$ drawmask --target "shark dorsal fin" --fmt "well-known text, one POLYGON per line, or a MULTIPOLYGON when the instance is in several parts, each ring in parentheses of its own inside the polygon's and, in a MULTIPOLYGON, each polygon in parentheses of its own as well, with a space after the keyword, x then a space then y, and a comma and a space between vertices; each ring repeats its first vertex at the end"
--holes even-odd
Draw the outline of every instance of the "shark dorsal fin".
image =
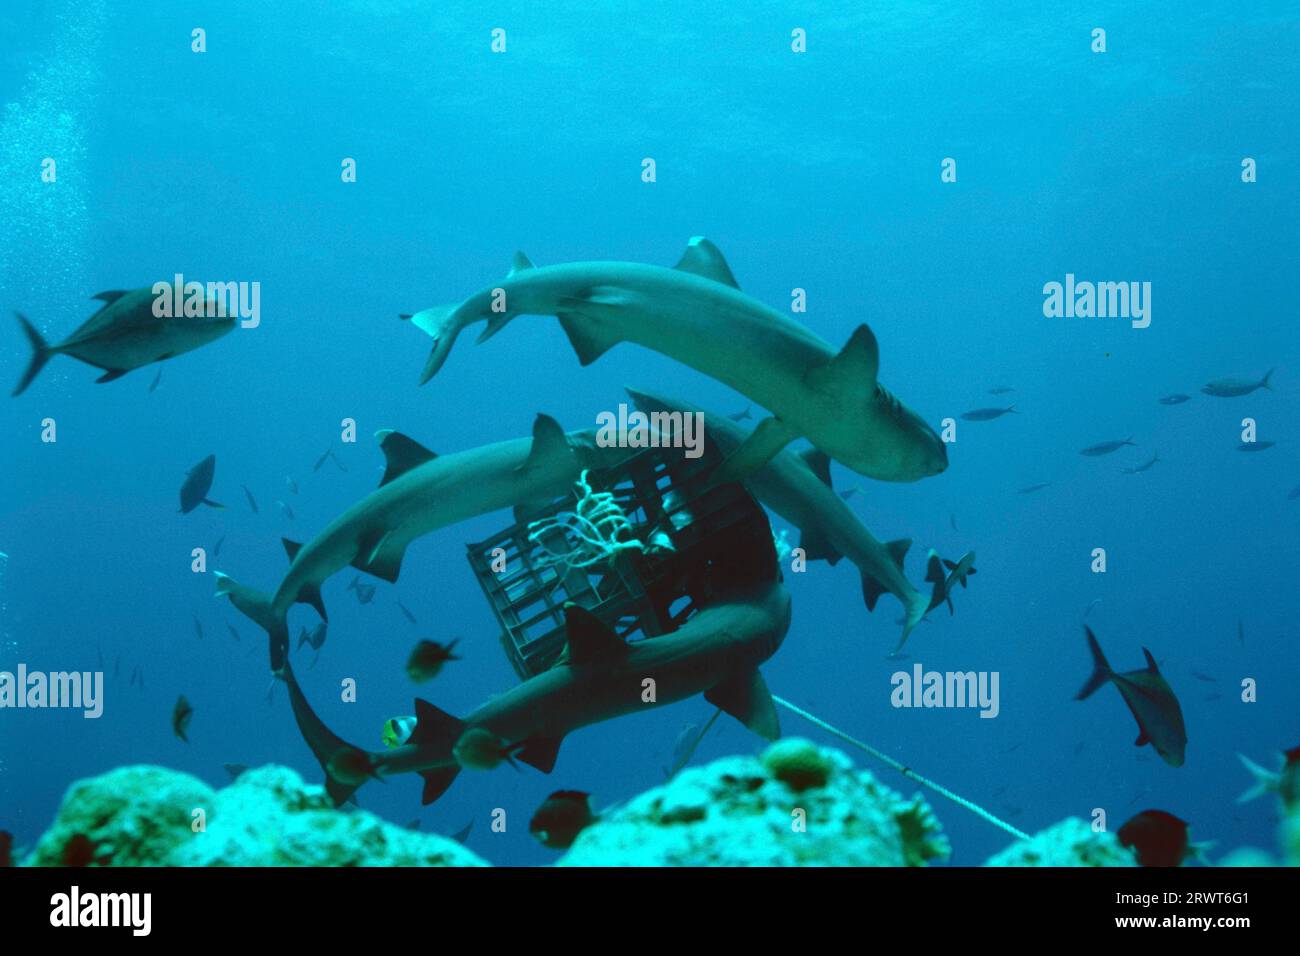
POLYGON ((525 253, 521 251, 517 251, 514 255, 508 277, 513 276, 520 272, 535 269, 534 265, 525 253))
POLYGON ((416 723, 406 743, 415 746, 451 747, 463 733, 464 725, 462 721, 423 699, 416 698, 414 704, 416 723))
POLYGON ((380 484, 380 488, 409 471, 437 457, 435 453, 429 450, 412 439, 397 431, 386 429, 375 433, 386 460, 386 469, 380 484))
POLYGON ((849 388, 855 390, 868 390, 875 387, 879 368, 878 342, 867 324, 861 324, 855 330, 848 341, 834 358, 826 364, 810 369, 806 374, 807 381, 814 389, 849 388))
POLYGON ((110 290, 101 292, 93 296, 92 299, 102 301, 106 307, 127 294, 129 290, 110 290))
POLYGON ((903 538, 905 539, 898 539, 888 542, 885 546, 891 557, 900 570, 904 568, 904 561, 913 539, 903 538))
POLYGON ((629 646, 612 629, 589 611, 574 603, 567 603, 564 608, 566 631, 567 659, 570 664, 580 665, 608 659, 626 654, 629 646))
POLYGON ((826 453, 814 447, 806 449, 799 453, 800 457, 815 475, 829 488, 833 489, 830 470, 830 458, 826 453))
POLYGON ((282 543, 291 564, 295 559, 302 547, 302 543, 290 540, 286 538, 282 538, 282 543))
POLYGON ((1143 651, 1147 664, 1149 672, 1153 674, 1159 674, 1158 665, 1150 651, 1145 647, 1143 647, 1143 651))
POLYGON ((704 695, 706 700, 735 717, 751 730, 768 740, 776 740, 780 735, 779 723, 774 703, 760 672, 756 669, 729 678, 709 689, 704 695))
POLYGON ((738 284, 720 250, 707 238, 698 236, 691 239, 682 257, 674 268, 680 271, 688 272, 738 289, 738 284))
POLYGON ((532 443, 527 459, 519 470, 524 470, 535 467, 557 455, 569 455, 572 451, 564 430, 555 419, 548 415, 539 412, 534 422, 532 443))

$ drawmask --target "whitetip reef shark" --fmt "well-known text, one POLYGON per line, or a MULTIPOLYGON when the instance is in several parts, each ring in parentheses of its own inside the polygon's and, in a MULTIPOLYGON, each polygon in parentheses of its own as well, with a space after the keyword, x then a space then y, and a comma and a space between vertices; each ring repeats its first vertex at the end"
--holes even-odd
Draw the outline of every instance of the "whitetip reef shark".
MULTIPOLYGON (((887 591, 897 596, 905 609, 903 629, 895 654, 932 605, 929 597, 916 589, 906 577, 902 566, 911 541, 904 539, 883 543, 873 536, 831 486, 829 457, 815 448, 799 453, 783 448, 768 462, 743 480, 753 495, 801 531, 800 545, 809 560, 825 560, 832 565, 847 557, 861 572, 862 593, 868 610, 873 611, 880 596, 887 591)), ((627 392, 639 410, 649 415, 658 412, 688 414, 703 413, 706 433, 723 455, 730 455, 748 438, 749 431, 727 417, 719 416, 682 401, 628 388, 627 392)))
POLYGON ((630 455, 627 447, 597 445, 593 431, 566 433, 552 417, 538 414, 531 438, 514 439, 440 457, 399 432, 388 430, 376 433, 388 465, 379 487, 343 513, 306 545, 284 539, 291 567, 272 596, 255 590, 218 571, 218 596, 226 595, 241 612, 266 630, 270 639, 272 670, 278 672, 286 659, 289 637, 286 618, 292 604, 311 604, 322 618, 328 620, 320 589, 325 580, 348 565, 391 583, 397 580, 406 548, 416 538, 468 518, 505 508, 528 508, 548 503, 571 489, 584 470, 613 466, 630 455))
POLYGON ((423 804, 431 803, 444 793, 462 769, 487 769, 511 755, 547 774, 553 769, 563 737, 577 729, 647 708, 681 701, 700 694, 766 739, 776 739, 780 731, 775 705, 758 668, 779 649, 790 624, 791 602, 786 588, 775 579, 756 583, 704 608, 673 633, 627 643, 593 614, 571 603, 565 607, 567 648, 560 661, 550 669, 493 698, 459 720, 420 698, 415 701, 416 725, 404 743, 387 751, 369 752, 345 742, 328 729, 311 708, 287 663, 283 671, 298 727, 326 774, 326 788, 337 806, 347 801, 364 781, 409 771, 424 778, 423 804), (645 701, 645 680, 654 680, 654 702, 645 701), (491 749, 484 761, 484 740, 491 749))
POLYGON ((859 325, 839 353, 806 327, 742 292, 720 251, 706 238, 694 237, 674 269, 628 262, 592 261, 537 267, 521 252, 505 280, 461 302, 402 316, 435 340, 422 374, 422 385, 440 369, 460 332, 471 323, 488 322, 478 342, 488 340, 518 314, 556 315, 583 366, 593 363, 617 342, 631 341, 665 355, 732 387, 772 412, 716 476, 719 482, 740 480, 800 435, 854 472, 883 481, 909 482, 940 473, 947 467, 946 447, 931 426, 878 383, 879 352, 875 336, 866 324, 859 325))

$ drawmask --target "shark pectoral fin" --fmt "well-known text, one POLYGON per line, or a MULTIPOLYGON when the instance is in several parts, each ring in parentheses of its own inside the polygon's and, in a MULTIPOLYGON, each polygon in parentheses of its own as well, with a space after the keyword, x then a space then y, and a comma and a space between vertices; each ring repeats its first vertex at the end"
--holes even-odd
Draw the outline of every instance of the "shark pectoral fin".
POLYGON ((427 806, 442 796, 454 781, 460 771, 459 766, 453 765, 448 767, 426 771, 419 774, 425 780, 421 798, 422 804, 427 806))
POLYGON ((875 388, 879 365, 878 342, 866 323, 858 326, 840 352, 828 363, 809 369, 805 374, 806 383, 816 391, 829 392, 848 390, 850 394, 875 388))
POLYGON ((829 488, 833 489, 833 485, 830 470, 830 458, 826 453, 816 448, 807 448, 798 455, 814 474, 829 488))
POLYGON ((328 620, 327 614, 320 591, 319 585, 304 584, 300 589, 296 598, 296 603, 306 603, 314 608, 322 620, 328 620))
POLYGON ((704 237, 697 236, 690 239, 686 250, 674 269, 691 273, 739 289, 739 286, 724 257, 714 243, 704 237))
POLYGON ((391 583, 398 579, 406 545, 399 542, 391 531, 363 536, 358 551, 351 564, 354 568, 391 583))
POLYGON ((804 551, 807 560, 826 560, 832 567, 842 558, 842 554, 830 543, 824 529, 820 528, 812 528, 802 531, 799 547, 804 551))
POLYGON ((573 452, 562 426, 551 416, 539 412, 534 422, 532 442, 527 459, 515 471, 522 472, 541 466, 559 456, 566 459, 572 456, 573 452))
POLYGON ((788 444, 799 436, 795 429, 774 416, 763 420, 749 437, 718 468, 712 477, 713 484, 742 481, 764 466, 788 444))
POLYGON ((903 570, 906 555, 912 542, 912 539, 897 539, 886 543, 885 547, 894 562, 899 569, 903 570))
POLYGON ((535 736, 527 739, 517 755, 520 760, 544 773, 551 773, 558 757, 558 753, 563 737, 551 737, 535 736))
POLYGON ((201 503, 217 510, 225 510, 226 506, 225 505, 207 498, 203 498, 201 503))
POLYGON ((112 381, 125 375, 130 370, 120 369, 109 369, 101 376, 94 381, 97 383, 104 383, 112 381))
POLYGON ((706 700, 734 717, 751 730, 768 740, 776 740, 780 735, 779 721, 774 703, 766 684, 759 671, 756 669, 750 672, 734 676, 706 691, 704 695, 706 700))
POLYGON ((628 651, 628 645, 611 628, 590 612, 575 603, 569 602, 564 607, 568 663, 575 666, 613 659, 625 655, 628 651))
POLYGON ((880 596, 885 593, 887 589, 874 579, 871 575, 863 573, 861 579, 862 591, 865 603, 869 612, 874 611, 875 606, 880 596))
POLYGON ((299 542, 296 542, 286 538, 282 538, 282 543, 288 558, 291 564, 296 558, 303 545, 299 542))
POLYGON ((397 431, 386 429, 375 433, 386 461, 386 469, 380 483, 381 487, 411 470, 436 458, 436 454, 412 439, 397 431))
POLYGON ((599 325, 575 313, 562 311, 557 313, 557 317, 577 356, 581 366, 585 367, 593 363, 621 340, 602 332, 599 325))

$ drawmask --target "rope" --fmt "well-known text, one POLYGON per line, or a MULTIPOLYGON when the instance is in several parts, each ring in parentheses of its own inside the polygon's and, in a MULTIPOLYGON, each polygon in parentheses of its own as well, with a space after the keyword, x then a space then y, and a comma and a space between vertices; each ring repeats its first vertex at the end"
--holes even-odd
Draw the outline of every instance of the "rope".
POLYGON ((917 773, 910 768, 866 743, 858 740, 781 697, 773 695, 773 700, 779 705, 843 741, 863 751, 897 771, 914 782, 961 806, 997 827, 1019 839, 1030 840, 1029 835, 997 817, 976 804, 954 793, 943 786, 917 773))

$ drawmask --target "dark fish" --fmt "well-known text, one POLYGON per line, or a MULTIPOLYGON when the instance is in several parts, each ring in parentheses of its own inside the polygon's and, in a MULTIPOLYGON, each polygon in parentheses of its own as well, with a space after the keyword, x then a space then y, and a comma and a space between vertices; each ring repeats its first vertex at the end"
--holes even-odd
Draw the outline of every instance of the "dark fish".
POLYGON ((224 535, 218 541, 214 547, 212 553, 213 557, 219 556, 220 550, 222 545, 224 541, 224 535))
POLYGON ((332 449, 327 448, 325 452, 318 458, 312 468, 313 473, 317 472, 324 463, 332 454, 332 449))
POLYGON ((1191 672, 1195 678, 1203 682, 1217 683, 1217 678, 1214 677, 1193 669, 1191 672))
POLYGON ((737 422, 752 419, 752 406, 747 406, 743 411, 729 414, 727 417, 731 420, 737 422))
POLYGON ((101 369, 104 373, 96 382, 112 381, 139 367, 170 358, 203 346, 230 332, 235 326, 235 317, 185 317, 157 318, 152 311, 156 298, 151 285, 135 290, 102 292, 92 297, 105 304, 65 340, 52 346, 21 313, 15 313, 32 349, 32 358, 12 395, 20 395, 55 354, 64 354, 101 369))
POLYGON ((1163 397, 1158 400, 1160 404, 1169 405, 1175 405, 1183 403, 1191 399, 1189 395, 1175 393, 1163 397))
POLYGON ((61 865, 65 867, 78 868, 88 867, 95 860, 95 844, 85 833, 77 833, 71 837, 64 846, 61 856, 61 865))
POLYGON ((678 773, 689 763, 701 742, 717 720, 722 711, 718 708, 706 723, 702 729, 697 729, 694 725, 688 724, 680 732, 673 748, 671 765, 664 769, 665 778, 670 779, 678 773))
POLYGON ((1078 452, 1083 456, 1096 457, 1110 454, 1125 446, 1132 446, 1136 447, 1131 438, 1120 441, 1109 441, 1090 446, 1078 452))
POLYGON ((259 513, 259 508, 250 490, 246 486, 241 486, 245 492, 248 503, 253 513, 259 513))
POLYGON ((581 831, 597 820, 590 807, 588 794, 582 791, 560 790, 549 795, 530 820, 529 832, 545 846, 552 849, 568 849, 581 831))
POLYGON ((1151 809, 1142 811, 1123 824, 1116 834, 1121 845, 1134 849, 1139 866, 1146 867, 1178 867, 1187 859, 1198 854, 1198 848, 1189 843, 1188 823, 1164 811, 1151 809))
POLYGON ((418 623, 417 620, 410 610, 405 607, 401 602, 397 602, 397 605, 402 613, 411 624, 414 625, 418 623))
POLYGON ((376 586, 362 583, 357 575, 348 586, 347 590, 353 590, 357 593, 358 601, 363 605, 368 604, 372 601, 376 590, 376 586))
POLYGON ((447 662, 461 659, 452 652, 459 640, 454 640, 446 645, 423 639, 416 645, 407 662, 407 673, 411 680, 418 683, 432 679, 438 675, 447 662))
POLYGON ((1015 391, 1013 387, 1000 386, 999 387, 989 388, 988 394, 997 396, 1010 393, 1015 391))
POLYGON ((1260 380, 1256 381, 1237 378, 1226 378, 1213 381, 1205 385, 1201 390, 1204 394, 1216 397, 1238 397, 1247 395, 1261 388, 1270 389, 1269 379, 1274 369, 1270 369, 1260 380))
POLYGON ((974 410, 964 413, 960 416, 963 420, 972 421, 989 421, 1000 417, 1006 414, 1015 412, 1014 404, 1005 408, 983 408, 974 410))
POLYGON ((285 480, 287 486, 292 494, 296 495, 299 494, 299 489, 297 484, 291 476, 286 476, 285 480))
POLYGON ((291 508, 283 501, 277 500, 277 504, 284 515, 290 520, 294 520, 295 516, 291 508))
POLYGON ((0 831, 0 868, 8 868, 13 866, 12 850, 13 842, 12 834, 7 831, 0 831))
POLYGON ((463 828, 451 836, 452 839, 464 845, 473 827, 473 820, 471 819, 463 828))
POLYGON ((228 630, 237 643, 240 641, 240 636, 238 631, 231 624, 227 623, 228 630))
POLYGON ((236 781, 248 768, 245 764, 227 763, 222 766, 228 775, 230 782, 236 781))
POLYGON ((1085 624, 1085 632, 1094 663, 1094 671, 1075 698, 1082 701, 1108 682, 1116 686, 1137 722, 1140 731, 1135 743, 1138 747, 1149 742, 1166 763, 1177 768, 1184 763, 1187 738, 1181 708, 1172 690, 1160 673, 1156 662, 1148 650, 1143 648, 1147 663, 1146 669, 1117 674, 1110 668, 1092 631, 1085 624))
POLYGON ((1244 452, 1260 452, 1275 446, 1276 443, 1272 441, 1255 441, 1253 442, 1244 442, 1239 444, 1237 450, 1244 452))
POLYGON ((201 504, 220 509, 225 506, 206 498, 212 484, 215 470, 215 455, 209 455, 186 473, 187 476, 180 489, 180 513, 189 513, 201 504))
POLYGON ((1046 482, 1044 483, 1033 484, 1019 489, 1019 494, 1030 494, 1044 489, 1051 486, 1051 482, 1046 482))
POLYGON ((200 640, 204 639, 204 634, 202 625, 197 616, 192 615, 195 633, 200 640))
POLYGON ((847 501, 854 495, 862 491, 862 489, 859 485, 855 485, 838 492, 841 499, 847 501))
POLYGON ((182 694, 178 699, 173 710, 172 725, 174 734, 183 741, 188 743, 186 732, 193 715, 193 708, 182 694))
POLYGON ((163 370, 161 365, 156 375, 149 387, 148 392, 151 393, 155 391, 161 381, 163 370))
POLYGON ((1161 460, 1153 453, 1153 457, 1148 461, 1140 465, 1123 469, 1121 473, 1130 475, 1144 472, 1152 467, 1161 460))
POLYGON ((309 633, 305 627, 301 628, 297 647, 301 648, 304 644, 308 644, 313 650, 319 651, 325 642, 327 634, 327 622, 323 620, 318 622, 314 629, 309 633))

